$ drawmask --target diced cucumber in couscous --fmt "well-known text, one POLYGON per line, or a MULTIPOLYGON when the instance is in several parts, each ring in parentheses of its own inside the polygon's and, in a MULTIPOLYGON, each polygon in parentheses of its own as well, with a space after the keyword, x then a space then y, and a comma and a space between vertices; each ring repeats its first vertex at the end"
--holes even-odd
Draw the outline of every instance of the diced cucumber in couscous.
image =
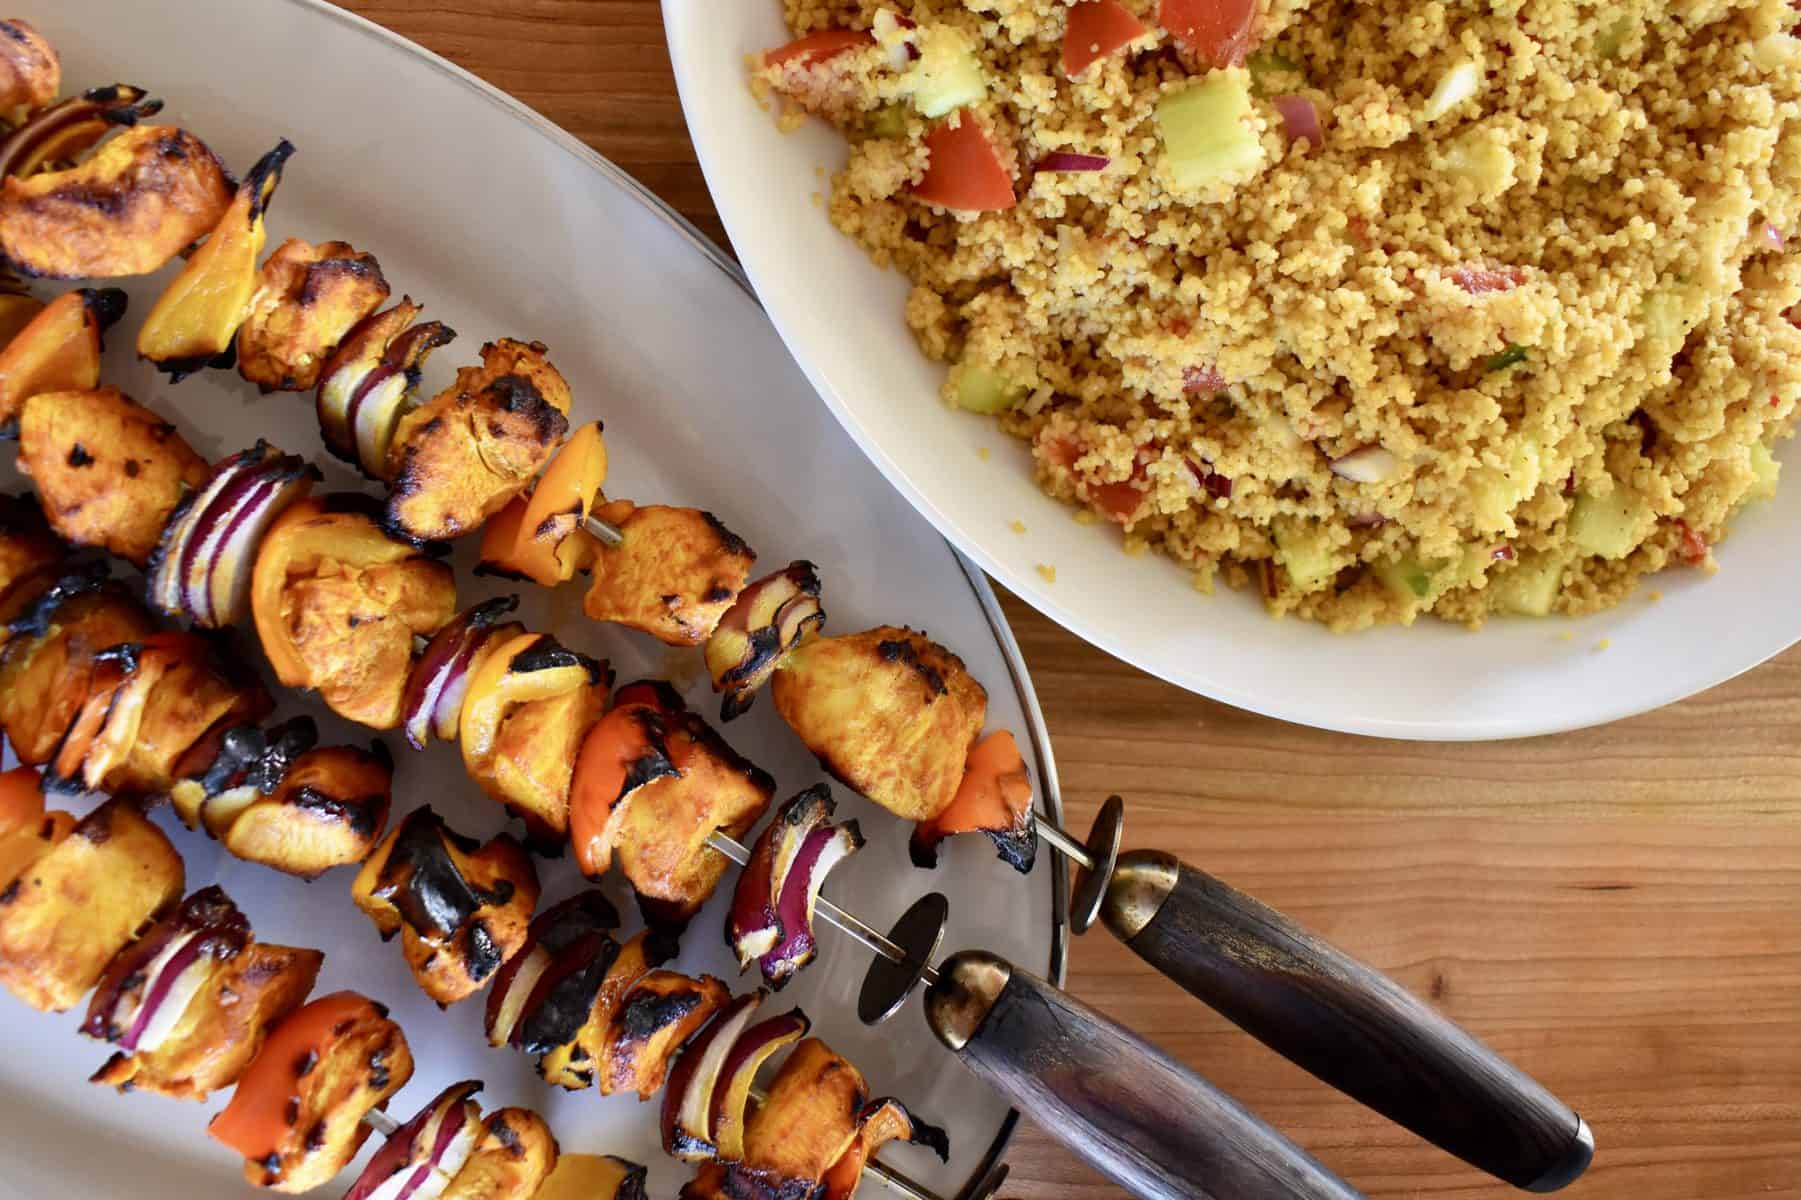
POLYGON ((1023 396, 1025 389, 991 368, 976 363, 961 363, 953 368, 955 377, 953 386, 957 407, 971 412, 992 415, 1011 410, 1023 396))
POLYGON ((905 76, 907 90, 914 105, 924 117, 936 119, 965 106, 981 103, 986 94, 986 84, 980 60, 964 34, 952 27, 933 27, 916 42, 920 57, 908 66, 905 76))
POLYGON ((1560 589, 1567 559, 1562 553, 1535 552, 1524 556, 1513 566, 1491 576, 1488 587, 1497 610, 1515 615, 1541 617, 1549 615, 1560 589))
POLYGON ((1584 493, 1577 497, 1569 519, 1569 535, 1571 543, 1578 553, 1612 559, 1624 558, 1643 540, 1656 520, 1656 515, 1649 503, 1626 486, 1617 483, 1607 495, 1584 493))
POLYGON ((1302 593, 1317 590, 1333 578, 1344 563, 1335 551, 1327 528, 1315 522, 1296 519, 1277 520, 1272 528, 1276 546, 1275 559, 1286 573, 1291 584, 1302 593))
POLYGON ((1243 182, 1256 172, 1264 157, 1257 129, 1252 122, 1253 112, 1245 72, 1211 71, 1202 81, 1167 93, 1157 103, 1156 116, 1165 152, 1166 172, 1171 182, 1180 188, 1197 190, 1243 182))

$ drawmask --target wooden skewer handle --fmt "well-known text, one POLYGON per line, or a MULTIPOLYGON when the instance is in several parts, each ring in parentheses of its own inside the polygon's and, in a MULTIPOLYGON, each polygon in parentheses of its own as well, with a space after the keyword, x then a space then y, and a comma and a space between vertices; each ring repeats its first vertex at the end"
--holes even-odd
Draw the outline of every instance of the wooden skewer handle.
POLYGON ((1233 1100, 1144 1040, 1046 982, 984 951, 956 954, 942 964, 925 1000, 928 1020, 942 1041, 976 1074, 1089 1163, 1144 1200, 1360 1200, 1358 1194, 1300 1148, 1233 1100))
POLYGON ((1121 856, 1102 908, 1103 920, 1134 952, 1204 1002, 1304 1069, 1445 1150, 1513 1185, 1537 1192, 1555 1191, 1581 1175, 1593 1157, 1593 1137, 1577 1115, 1530 1076, 1385 975, 1363 964, 1254 899, 1160 851, 1135 851, 1121 856))

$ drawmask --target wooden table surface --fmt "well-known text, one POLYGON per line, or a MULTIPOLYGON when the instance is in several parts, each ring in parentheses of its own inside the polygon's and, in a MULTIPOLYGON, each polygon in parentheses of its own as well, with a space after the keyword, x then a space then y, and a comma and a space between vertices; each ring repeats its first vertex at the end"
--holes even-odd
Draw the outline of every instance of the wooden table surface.
MULTIPOLYGON (((1597 1132, 1598 1160, 1570 1197, 1663 1200, 1801 1197, 1801 651, 1682 704, 1600 730, 1516 743, 1437 746, 1360 739, 1288 726, 1196 698, 1109 658, 1009 597, 1007 606, 1049 720, 1071 826, 1083 830, 1110 791, 1127 797, 1129 844, 1162 846, 1259 896, 1425 994, 1580 1109, 1597 1132)), ((711 235, 725 241, 685 131, 654 0, 352 0, 349 7, 425 45, 533 106, 633 173, 711 235)), ((1501 1198, 1511 1192, 1343 1099, 1235 1031, 1097 930, 1074 946, 1069 986, 1235 1093, 1371 1197, 1501 1198)), ((1014 1147, 1008 1196, 1044 1200, 1118 1194, 1044 1135, 1028 1127, 1014 1147)))

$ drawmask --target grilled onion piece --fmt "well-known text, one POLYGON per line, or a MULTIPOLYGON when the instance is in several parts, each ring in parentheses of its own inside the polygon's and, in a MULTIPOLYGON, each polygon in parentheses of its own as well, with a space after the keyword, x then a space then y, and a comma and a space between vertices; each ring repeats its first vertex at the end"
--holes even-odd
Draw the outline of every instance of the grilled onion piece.
POLYGON ((34 1008, 61 1012, 75 1005, 98 980, 109 961, 153 918, 179 900, 186 879, 181 858, 164 834, 127 800, 111 799, 76 825, 72 833, 35 861, 0 892, 0 983, 34 1008))
POLYGON ((142 1089, 179 1099, 199 1099, 236 1081, 260 1048, 268 1028, 300 1005, 313 985, 323 955, 318 951, 255 943, 247 920, 218 886, 194 893, 111 962, 89 1005, 82 1033, 121 1047, 91 1079, 124 1090, 142 1089))
POLYGON ((62 577, 39 594, 8 626, 11 634, 0 654, 0 725, 19 760, 32 766, 50 761, 88 696, 96 658, 105 649, 147 639, 155 631, 145 611, 125 594, 122 585, 90 572, 62 577))
POLYGON ((780 660, 800 642, 822 629, 827 618, 819 603, 820 584, 813 564, 802 560, 746 586, 705 642, 705 659, 715 691, 723 693, 721 719, 728 722, 749 709, 756 692, 771 678, 780 660))
POLYGON ((752 848, 751 861, 739 875, 727 925, 727 939, 744 969, 756 961, 766 982, 778 990, 816 957, 817 945, 813 930, 814 912, 820 890, 830 870, 865 844, 856 820, 831 824, 836 805, 824 784, 802 791, 786 803, 752 848))
POLYGON ((308 498, 292 507, 272 526, 257 554, 251 602, 258 635, 279 681, 288 686, 316 689, 332 711, 372 728, 387 729, 398 724, 416 636, 429 636, 450 621, 455 611, 455 587, 449 567, 384 534, 359 496, 308 498))
MULTIPOLYGON (((627 956, 611 934, 618 924, 618 913, 599 891, 580 892, 534 918, 523 943, 503 966, 488 999, 483 1021, 488 1040, 492 1046, 510 1045, 539 1056, 538 1072, 548 1081, 574 1091, 593 1084, 593 1062, 599 1046, 598 1034, 585 1040, 583 1034, 595 1024, 594 1013, 606 981, 627 956)), ((640 949, 632 981, 648 969, 640 949)), ((599 1028, 604 1029, 605 1015, 600 1017, 599 1028)))
POLYGON ((40 392, 26 400, 20 418, 20 470, 33 480, 42 507, 57 535, 76 546, 100 547, 143 567, 158 545, 169 518, 186 493, 203 485, 209 475, 207 465, 172 425, 111 386, 89 391, 40 392))
POLYGON ((593 579, 583 601, 583 610, 591 619, 616 623, 648 633, 663 643, 678 646, 700 645, 707 640, 744 587, 756 553, 710 513, 698 509, 657 506, 638 507, 627 500, 616 500, 602 506, 595 515, 619 528, 625 537, 619 546, 598 546, 594 554, 593 579))
POLYGON ((103 333, 126 313, 127 294, 116 288, 75 290, 44 306, 0 351, 0 428, 14 427, 27 399, 41 392, 88 391, 99 386, 103 333))
POLYGON ((927 822, 950 806, 963 775, 970 748, 986 719, 986 693, 952 652, 912 630, 884 625, 861 633, 807 640, 779 664, 772 685, 773 701, 780 715, 834 776, 902 819, 927 822))
POLYGON ((404 955, 422 989, 442 1008, 478 991, 526 941, 528 923, 539 896, 539 883, 530 858, 513 838, 504 834, 483 845, 451 831, 429 805, 412 811, 388 836, 362 868, 352 886, 352 899, 372 920, 385 940, 400 932, 404 955))
POLYGON ((448 540, 475 530, 528 485, 566 437, 571 396, 565 379, 547 359, 544 344, 503 339, 482 346, 482 365, 459 369, 455 382, 429 402, 401 418, 391 441, 387 476, 391 483, 386 519, 389 529, 418 542, 448 540))
POLYGON ((263 265, 236 340, 239 374, 265 391, 311 391, 318 383, 325 361, 352 330, 387 299, 390 289, 374 256, 337 240, 314 245, 292 237, 281 244, 263 265))
POLYGON ((455 339, 455 332, 437 321, 412 325, 422 308, 406 296, 397 306, 364 318, 329 357, 320 371, 315 404, 323 438, 332 454, 358 467, 370 478, 385 481, 389 476, 389 453, 399 420, 412 406, 426 357, 435 349, 455 339))
POLYGON ((352 1159, 370 1132, 361 1119, 406 1085, 413 1072, 413 1060, 404 1035, 383 1006, 353 992, 337 992, 310 1002, 276 1026, 242 1077, 228 1105, 210 1122, 208 1134, 244 1156, 244 1176, 252 1185, 289 1193, 304 1192, 328 1182, 352 1159))
POLYGON ((149 274, 216 226, 234 193, 225 170, 209 148, 191 132, 169 126, 139 125, 120 131, 80 164, 23 178, 9 176, 0 181, 0 250, 22 274, 55 278, 108 278, 149 274))

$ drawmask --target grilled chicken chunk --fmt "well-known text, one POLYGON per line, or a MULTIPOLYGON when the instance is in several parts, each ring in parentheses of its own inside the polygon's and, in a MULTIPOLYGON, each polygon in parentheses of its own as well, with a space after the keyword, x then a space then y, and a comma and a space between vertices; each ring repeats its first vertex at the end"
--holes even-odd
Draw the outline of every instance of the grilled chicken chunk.
POLYGON ((944 811, 955 797, 973 743, 986 721, 986 693, 954 654, 916 631, 885 625, 862 633, 805 640, 780 663, 772 683, 773 702, 781 716, 833 775, 904 820, 929 821, 944 811))
POLYGON ((20 18, 0 19, 0 116, 15 126, 27 115, 50 104, 60 92, 61 82, 60 60, 54 48, 32 25, 20 18))
POLYGON ((429 806, 414 810, 394 829, 365 864, 352 885, 352 899, 370 917, 385 940, 401 933, 403 952, 421 988, 442 1007, 460 1000, 478 991, 525 942, 528 924, 539 897, 539 884, 531 859, 514 839, 504 834, 481 845, 450 830, 429 806))
POLYGON ((387 1015, 387 1008, 353 992, 337 992, 310 1002, 276 1026, 240 1080, 229 1104, 209 1124, 209 1134, 244 1156, 244 1176, 253 1186, 299 1194, 325 1184, 349 1163, 370 1133, 362 1116, 382 1105, 411 1079, 414 1063, 404 1033, 387 1015))
POLYGON ((93 390, 40 393, 27 399, 20 417, 20 470, 32 479, 42 506, 55 533, 74 545, 99 547, 142 566, 148 561, 170 516, 184 495, 207 480, 208 466, 172 425, 111 386, 93 390))
POLYGON ((662 1089, 671 1061, 682 1045, 731 997, 723 982, 708 974, 695 977, 659 968, 644 975, 629 987, 608 1023, 598 1067, 598 1080, 602 1094, 632 1091, 643 1101, 662 1089))
POLYGON ((300 1006, 313 984, 323 956, 319 951, 255 943, 248 922, 222 890, 214 885, 195 893, 112 961, 91 1000, 82 1033, 121 1047, 91 1079, 123 1090, 147 1090, 178 1099, 203 1099, 211 1092, 234 1084, 262 1046, 267 1029, 300 1006))
POLYGON ((728 722, 749 709, 756 691, 769 681, 781 659, 803 640, 819 633, 827 618, 819 602, 820 584, 813 564, 800 560, 745 587, 706 640, 704 656, 715 691, 722 693, 721 719, 728 722))
POLYGON ((227 172, 209 148, 195 135, 175 127, 143 124, 120 131, 75 167, 0 181, 0 252, 23 274, 56 278, 107 278, 149 274, 215 227, 231 200, 234 191, 227 172))
POLYGON ((744 588, 756 553, 713 515, 698 509, 657 506, 638 507, 624 499, 599 507, 596 515, 619 528, 625 535, 620 546, 598 546, 594 555, 592 584, 583 599, 583 611, 592 619, 621 624, 644 632, 671 646, 700 645, 708 639, 744 588))
POLYGON ((296 758, 271 794, 254 798, 233 817, 218 837, 235 857, 305 878, 313 878, 334 867, 365 861, 375 846, 386 823, 391 796, 392 762, 384 746, 376 741, 368 751, 353 746, 331 746, 308 751, 296 758))
POLYGON ((72 833, 27 868, 0 893, 0 982, 26 1003, 45 1011, 63 1011, 75 1005, 98 980, 107 964, 147 922, 177 902, 186 879, 181 858, 166 836, 127 800, 110 800, 77 824, 72 833))
POLYGON ((556 1168, 535 1200, 646 1200, 647 1167, 618 1157, 581 1154, 565 1154, 560 1157, 556 1168))
POLYGON ((274 523, 258 552, 252 589, 252 607, 259 638, 281 683, 316 690, 335 713, 375 729, 393 728, 399 721, 402 699, 412 661, 414 636, 429 636, 451 619, 455 611, 455 584, 449 567, 384 534, 359 496, 310 498, 294 504, 274 523))
POLYGON ((374 256, 337 240, 314 245, 292 237, 280 245, 263 265, 247 316, 237 334, 237 353, 240 375, 264 390, 305 391, 316 387, 324 362, 356 325, 388 299, 389 287, 374 256))
POLYGON ((482 346, 482 365, 459 369, 454 383, 430 401, 402 418, 392 438, 388 472, 391 483, 386 522, 390 529, 417 542, 448 540, 473 531, 527 487, 567 435, 571 396, 565 379, 547 359, 544 344, 505 339, 482 346))

